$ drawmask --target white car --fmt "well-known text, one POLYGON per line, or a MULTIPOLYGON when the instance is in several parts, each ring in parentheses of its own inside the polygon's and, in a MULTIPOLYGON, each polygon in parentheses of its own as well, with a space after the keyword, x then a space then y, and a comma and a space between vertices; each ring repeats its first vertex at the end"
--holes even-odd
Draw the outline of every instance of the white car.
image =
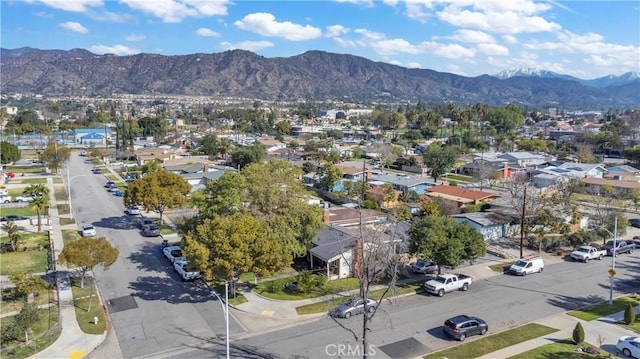
POLYGON ((83 150, 80 152, 80 156, 87 156, 87 151, 83 150))
POLYGON ((129 215, 140 215, 141 213, 140 208, 136 206, 132 206, 125 209, 125 213, 126 213, 129 215))
POLYGON ((617 350, 621 351, 625 356, 629 357, 640 358, 640 337, 628 336, 620 337, 616 346, 617 350))
POLYGON ((18 196, 14 199, 15 201, 16 202, 31 202, 34 200, 32 196, 24 195, 20 195, 22 196, 18 196))
POLYGON ((86 237, 90 237, 98 235, 97 234, 95 227, 92 225, 84 225, 82 229, 82 236, 86 237))

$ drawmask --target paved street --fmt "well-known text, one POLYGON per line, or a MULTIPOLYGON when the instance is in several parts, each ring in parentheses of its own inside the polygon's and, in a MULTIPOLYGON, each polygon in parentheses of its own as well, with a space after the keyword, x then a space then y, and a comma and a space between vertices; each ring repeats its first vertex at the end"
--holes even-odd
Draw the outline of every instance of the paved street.
MULTIPOLYGON (((159 251, 160 238, 144 238, 136 227, 136 218, 125 215, 121 197, 117 197, 106 191, 103 185, 107 181, 103 175, 94 175, 90 171, 93 166, 74 154, 70 161, 70 170, 72 206, 79 226, 90 223, 96 227, 99 236, 104 236, 120 250, 119 260, 107 270, 97 269, 95 273, 102 298, 109 312, 114 332, 102 347, 89 357, 102 359, 106 353, 110 357, 136 358, 176 349, 197 347, 224 339, 225 323, 220 304, 212 298, 208 289, 199 288, 191 283, 182 282, 159 251)), ((238 333, 244 330, 231 318, 230 333, 238 333)))

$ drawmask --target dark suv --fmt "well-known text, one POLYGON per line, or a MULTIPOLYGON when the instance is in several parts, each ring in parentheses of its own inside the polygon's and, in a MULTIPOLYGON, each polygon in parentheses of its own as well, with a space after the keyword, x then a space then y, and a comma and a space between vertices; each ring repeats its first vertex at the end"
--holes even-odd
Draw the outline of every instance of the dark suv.
POLYGON ((445 334, 460 341, 464 341, 468 336, 477 335, 483 335, 488 331, 488 326, 486 322, 479 318, 466 315, 459 315, 445 321, 443 328, 445 334))

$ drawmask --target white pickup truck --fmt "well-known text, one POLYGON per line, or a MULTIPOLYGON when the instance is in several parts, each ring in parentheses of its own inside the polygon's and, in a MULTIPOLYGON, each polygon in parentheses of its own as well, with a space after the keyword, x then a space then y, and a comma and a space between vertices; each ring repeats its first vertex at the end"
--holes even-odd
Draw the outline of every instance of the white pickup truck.
POLYGON ((201 277, 201 275, 199 271, 190 271, 188 262, 184 261, 177 261, 175 262, 174 263, 174 268, 184 281, 189 281, 202 278, 201 277))
POLYGON ((427 292, 431 294, 437 295, 441 297, 446 293, 457 290, 467 291, 472 281, 471 277, 461 274, 440 274, 434 278, 424 283, 424 287, 427 292))
POLYGON ((572 252, 570 256, 573 260, 580 261, 585 263, 592 259, 596 259, 601 260, 607 255, 607 250, 601 250, 595 247, 591 246, 579 246, 576 250, 572 252))

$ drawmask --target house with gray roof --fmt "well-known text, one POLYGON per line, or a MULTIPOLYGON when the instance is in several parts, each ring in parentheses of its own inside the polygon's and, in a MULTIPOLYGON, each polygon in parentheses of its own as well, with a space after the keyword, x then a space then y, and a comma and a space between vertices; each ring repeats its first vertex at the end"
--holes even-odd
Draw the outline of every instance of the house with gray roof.
POLYGON ((511 232, 510 228, 511 218, 492 212, 474 212, 470 213, 464 213, 451 216, 459 223, 469 223, 470 226, 483 235, 483 238, 487 241, 508 236, 511 232))
POLYGON ((371 172, 371 180, 377 183, 384 182, 393 184, 393 189, 398 190, 403 192, 414 191, 419 195, 425 194, 428 188, 435 186, 436 183, 421 177, 408 175, 401 173, 391 173, 376 171, 371 172))
POLYGON ((536 154, 525 151, 518 152, 510 152, 504 153, 498 157, 503 159, 510 163, 514 163, 520 166, 526 166, 537 165, 548 161, 548 158, 544 155, 540 154, 536 154))

